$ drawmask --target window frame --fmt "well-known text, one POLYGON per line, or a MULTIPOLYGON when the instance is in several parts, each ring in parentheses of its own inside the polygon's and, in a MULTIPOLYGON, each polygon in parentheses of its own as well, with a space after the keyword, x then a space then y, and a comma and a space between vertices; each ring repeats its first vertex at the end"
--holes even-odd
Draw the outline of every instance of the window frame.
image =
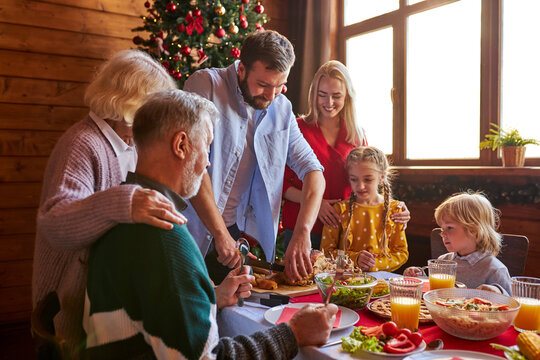
MULTIPOLYGON (((344 0, 340 0, 338 15, 338 50, 339 58, 344 64, 346 57, 346 42, 349 38, 388 27, 393 27, 393 86, 392 92, 393 108, 393 153, 389 155, 394 165, 399 166, 501 166, 502 162, 499 151, 481 150, 479 159, 406 159, 406 104, 407 36, 406 29, 407 19, 410 15, 453 3, 460 0, 428 0, 407 6, 407 0, 399 0, 399 9, 344 27, 344 0)), ((489 133, 490 121, 500 125, 501 80, 501 36, 502 0, 482 0, 481 19, 480 123, 480 133, 479 144, 483 139, 485 134, 489 133)), ((527 166, 540 166, 540 158, 526 158, 527 166)))

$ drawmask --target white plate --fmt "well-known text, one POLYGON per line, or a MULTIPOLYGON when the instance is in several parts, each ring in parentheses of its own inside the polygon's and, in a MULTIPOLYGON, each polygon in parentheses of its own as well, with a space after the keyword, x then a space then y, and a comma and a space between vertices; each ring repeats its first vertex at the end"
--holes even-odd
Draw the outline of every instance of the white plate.
POLYGON ((388 294, 387 294, 380 296, 371 296, 371 298, 369 299, 374 300, 390 296, 389 292, 388 294))
MULTIPOLYGON (((265 312, 264 317, 270 324, 275 324, 280 317, 284 307, 297 308, 301 308, 310 303, 295 303, 290 303, 274 307, 269 309, 265 312)), ((337 307, 341 310, 341 317, 339 327, 331 329, 334 330, 338 330, 353 326, 357 323, 359 319, 359 315, 355 312, 350 309, 340 306, 337 307)), ((321 303, 311 303, 312 304, 317 306, 321 306, 321 303)))
POLYGON ((426 345, 425 341, 421 341, 423 342, 414 350, 408 353, 404 354, 395 354, 383 352, 374 352, 366 350, 360 350, 363 352, 368 353, 374 355, 379 355, 384 357, 385 358, 400 358, 402 359, 407 356, 418 353, 422 352, 426 349, 426 345))
POLYGON ((403 360, 446 360, 450 359, 455 356, 460 357, 467 360, 500 360, 501 358, 493 355, 477 352, 472 351, 450 350, 439 350, 435 351, 427 351, 420 353, 408 356, 403 360))

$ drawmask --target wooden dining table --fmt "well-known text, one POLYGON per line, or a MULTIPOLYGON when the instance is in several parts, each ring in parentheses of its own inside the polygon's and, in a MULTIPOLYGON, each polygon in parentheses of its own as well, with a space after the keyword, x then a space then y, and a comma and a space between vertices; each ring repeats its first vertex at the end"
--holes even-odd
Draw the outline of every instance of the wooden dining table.
MULTIPOLYGON (((218 317, 218 325, 220 336, 233 337, 239 335, 248 335, 272 326, 264 317, 265 312, 270 308, 255 302, 246 301, 243 307, 233 306, 222 309, 218 317)), ((491 339, 480 341, 467 340, 455 337, 446 333, 434 323, 428 323, 419 325, 419 330, 427 343, 436 339, 441 339, 444 344, 443 350, 463 350, 480 352, 504 358, 504 353, 500 350, 493 349, 490 344, 496 343, 508 346, 515 346, 518 332, 511 326, 499 336, 491 339)), ((300 349, 296 359, 359 359, 343 351, 340 344, 323 347, 307 346, 300 349)), ((353 326, 362 326, 369 327, 379 325, 388 320, 381 318, 366 308, 357 312, 360 320, 353 326)), ((322 303, 321 295, 316 294, 294 297, 290 298, 290 303, 322 303)), ((332 331, 328 343, 333 342, 349 335, 352 331, 352 327, 332 331)), ((380 273, 369 273, 379 278, 386 278, 398 275, 396 274, 378 272, 380 273)), ((366 355, 361 358, 372 359, 383 359, 381 355, 366 355)))

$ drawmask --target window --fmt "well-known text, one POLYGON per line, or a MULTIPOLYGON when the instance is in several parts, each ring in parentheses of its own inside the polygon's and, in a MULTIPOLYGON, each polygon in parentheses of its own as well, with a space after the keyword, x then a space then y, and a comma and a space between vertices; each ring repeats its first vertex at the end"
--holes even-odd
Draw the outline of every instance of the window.
MULTIPOLYGON (((538 61, 540 57, 540 46, 537 39, 540 34, 537 23, 540 12, 540 2, 536 0, 522 0, 520 1, 507 1, 503 2, 502 21, 502 58, 501 65, 502 69, 501 84, 501 124, 503 128, 512 127, 518 129, 523 136, 540 139, 540 116, 536 105, 540 94, 538 87, 540 83, 540 69, 538 61)), ((526 151, 527 157, 540 157, 540 146, 529 146, 526 151)))
MULTIPOLYGON (((511 1, 507 0, 402 0, 398 1, 388 0, 343 0, 343 24, 341 28, 343 57, 351 73, 357 95, 356 107, 360 125, 365 128, 369 143, 391 154, 396 165, 500 165, 498 153, 479 149, 479 143, 489 130, 491 121, 505 128, 516 127, 524 137, 540 139, 540 121, 534 107, 540 94, 535 87, 540 81, 540 68, 535 64, 540 54, 540 48, 534 39, 540 38, 540 29, 536 24, 540 3, 536 0, 511 1)), ((540 165, 540 146, 528 146, 527 153, 527 165, 540 165)))
POLYGON ((375 144, 382 150, 388 153, 392 153, 392 104, 391 100, 392 78, 392 58, 393 48, 392 43, 393 35, 392 28, 388 27, 374 32, 353 37, 347 40, 348 49, 346 63, 356 65, 350 67, 350 73, 355 85, 356 97, 356 111, 358 119, 369 119, 369 124, 378 124, 373 129, 366 126, 368 124, 360 124, 365 128, 369 143, 375 144))

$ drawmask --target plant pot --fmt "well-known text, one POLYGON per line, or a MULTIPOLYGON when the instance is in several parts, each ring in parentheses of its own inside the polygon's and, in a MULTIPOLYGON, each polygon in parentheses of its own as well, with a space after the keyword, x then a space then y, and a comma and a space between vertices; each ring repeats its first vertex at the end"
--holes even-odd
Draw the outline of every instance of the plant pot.
POLYGON ((525 159, 525 150, 526 150, 525 146, 503 146, 502 149, 502 163, 504 167, 523 167, 525 159))

